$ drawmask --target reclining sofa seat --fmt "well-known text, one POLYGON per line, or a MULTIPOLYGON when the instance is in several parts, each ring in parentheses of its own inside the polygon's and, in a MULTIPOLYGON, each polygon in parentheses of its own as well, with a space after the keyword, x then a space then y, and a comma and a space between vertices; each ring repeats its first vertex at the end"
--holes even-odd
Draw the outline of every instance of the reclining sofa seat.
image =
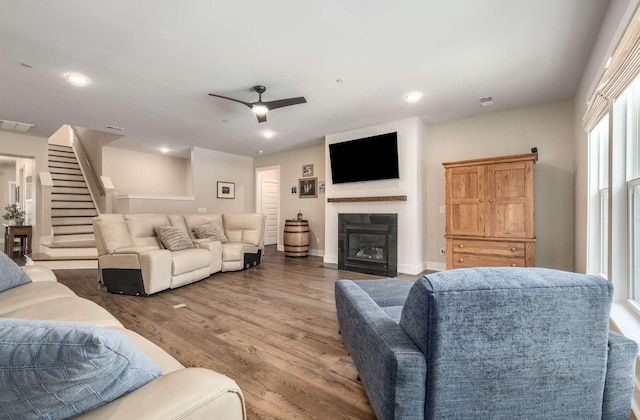
POLYGON ((229 243, 221 244, 221 268, 215 271, 237 271, 250 266, 259 264, 262 260, 262 251, 264 247, 264 214, 210 214, 194 213, 196 214, 172 215, 168 216, 172 225, 181 227, 187 231, 195 244, 200 247, 212 241, 197 238, 193 230, 196 226, 213 222, 223 229, 229 243))
POLYGON ((99 267, 103 283, 110 292, 137 295, 149 295, 166 289, 179 287, 208 277, 218 271, 233 271, 259 264, 262 258, 264 227, 264 216, 260 214, 244 214, 222 215, 205 214, 181 215, 147 214, 103 214, 93 219, 99 267), (175 251, 170 251, 163 248, 155 233, 155 228, 161 226, 177 226, 188 232, 196 248, 175 251), (196 238, 192 228, 196 225, 213 222, 224 229, 230 243, 222 244, 217 241, 196 238))
POLYGON ((415 282, 397 279, 375 280, 338 280, 335 285, 336 308, 340 332, 378 419, 452 419, 477 418, 506 419, 629 419, 638 346, 635 342, 608 330, 613 291, 611 283, 599 277, 539 268, 477 268, 450 270, 424 276, 415 282))

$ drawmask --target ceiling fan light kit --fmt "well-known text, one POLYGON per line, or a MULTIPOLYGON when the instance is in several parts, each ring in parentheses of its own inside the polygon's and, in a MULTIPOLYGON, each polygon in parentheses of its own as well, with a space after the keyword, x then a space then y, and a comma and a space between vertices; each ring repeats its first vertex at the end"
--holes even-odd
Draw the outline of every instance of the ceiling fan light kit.
POLYGON ((252 88, 258 93, 259 97, 258 101, 251 103, 220 95, 209 93, 210 96, 218 97, 240 103, 250 108, 256 115, 259 123, 266 122, 266 114, 271 110, 288 106, 306 103, 306 99, 303 97, 290 98, 272 101, 263 102, 261 95, 266 91, 266 87, 261 85, 257 85, 252 88))

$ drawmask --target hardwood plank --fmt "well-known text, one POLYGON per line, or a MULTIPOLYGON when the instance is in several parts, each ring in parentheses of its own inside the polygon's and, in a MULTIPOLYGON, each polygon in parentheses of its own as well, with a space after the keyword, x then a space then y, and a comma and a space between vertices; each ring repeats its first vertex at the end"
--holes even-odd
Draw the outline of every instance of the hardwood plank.
MULTIPOLYGON (((235 379, 245 394, 248 417, 252 419, 375 419, 362 385, 357 380, 357 372, 339 334, 335 307, 334 284, 337 279, 375 279, 380 277, 323 267, 322 257, 287 258, 273 246, 267 246, 263 263, 257 267, 237 272, 217 273, 205 280, 147 297, 137 297, 111 294, 98 287, 98 270, 55 270, 59 282, 67 285, 78 294, 103 306, 129 328, 148 338, 168 352, 184 365, 209 368, 235 379), (176 304, 186 304, 184 308, 174 309, 176 304)), ((418 276, 400 275, 414 281, 418 276)))

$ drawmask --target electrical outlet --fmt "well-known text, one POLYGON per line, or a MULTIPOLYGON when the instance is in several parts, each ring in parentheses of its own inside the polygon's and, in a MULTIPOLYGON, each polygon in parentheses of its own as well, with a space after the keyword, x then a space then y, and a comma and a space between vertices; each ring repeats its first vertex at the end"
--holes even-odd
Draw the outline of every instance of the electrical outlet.
POLYGON ((440 206, 439 210, 441 214, 444 214, 445 212, 445 206, 440 206))
POLYGON ((446 253, 446 249, 444 248, 440 248, 440 253, 441 255, 445 255, 446 253))
POLYGON ((198 208, 197 211, 199 213, 207 213, 207 208, 198 208))

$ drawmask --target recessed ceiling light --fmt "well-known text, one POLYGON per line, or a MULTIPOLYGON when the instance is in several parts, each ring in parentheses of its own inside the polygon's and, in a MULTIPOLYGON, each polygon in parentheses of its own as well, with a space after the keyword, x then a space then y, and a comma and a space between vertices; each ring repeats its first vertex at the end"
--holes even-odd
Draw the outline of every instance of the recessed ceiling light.
POLYGON ((169 152, 169 149, 166 147, 161 147, 160 150, 161 153, 165 154, 169 152))
POLYGON ((89 84, 90 83, 90 79, 85 76, 78 73, 68 73, 64 75, 68 82, 75 86, 85 86, 89 84))
POLYGON ((415 103, 419 101, 423 97, 423 93, 416 91, 411 91, 413 92, 408 92, 404 97, 405 101, 409 103, 415 103))
POLYGON ((256 154, 257 153, 258 154, 262 154, 265 152, 262 150, 257 150, 256 154))
POLYGON ((274 137, 276 133, 271 130, 265 130, 261 132, 262 137, 267 138, 265 139, 270 139, 274 137))

